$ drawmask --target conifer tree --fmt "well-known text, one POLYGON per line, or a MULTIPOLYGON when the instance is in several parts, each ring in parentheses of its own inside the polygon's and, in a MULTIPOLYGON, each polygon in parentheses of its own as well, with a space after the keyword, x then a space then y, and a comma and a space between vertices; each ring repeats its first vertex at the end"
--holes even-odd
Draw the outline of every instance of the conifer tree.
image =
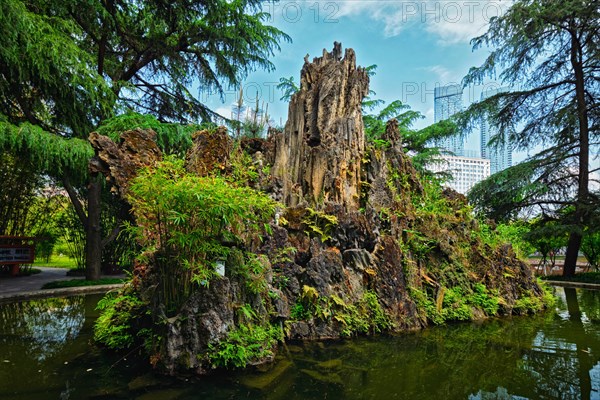
POLYGON ((505 84, 513 86, 513 91, 500 93, 470 107, 463 117, 462 126, 468 126, 486 114, 499 128, 499 134, 491 140, 499 144, 509 141, 517 150, 543 148, 523 163, 494 175, 472 190, 471 198, 479 208, 486 209, 500 218, 521 209, 535 207, 542 216, 553 215, 549 220, 560 220, 562 229, 568 231, 569 237, 564 272, 566 276, 574 274, 584 228, 598 208, 598 194, 590 190, 590 150, 599 144, 600 90, 600 3, 596 0, 518 0, 503 15, 492 19, 487 33, 472 40, 474 49, 488 47, 492 50, 482 66, 471 69, 465 80, 466 84, 480 83, 487 77, 498 78, 505 84))
MULTIPOLYGON (((290 40, 283 32, 266 24, 267 14, 262 12, 260 0, 214 1, 175 0, 167 2, 160 0, 135 1, 131 0, 52 1, 30 0, 7 0, 0 2, 0 124, 2 148, 19 156, 41 160, 41 167, 48 167, 47 172, 59 178, 69 193, 78 214, 87 231, 87 279, 99 278, 102 239, 99 224, 100 183, 97 177, 87 177, 88 205, 87 214, 75 195, 76 185, 83 183, 73 175, 81 175, 82 164, 78 164, 74 169, 61 167, 63 160, 70 152, 60 155, 59 165, 37 156, 45 152, 43 145, 50 135, 65 141, 64 148, 70 148, 70 138, 84 138, 105 120, 129 109, 154 115, 160 122, 208 121, 214 113, 191 91, 194 86, 222 94, 224 85, 238 86, 245 75, 255 68, 274 69, 269 59, 279 47, 279 40, 290 40), (24 130, 31 140, 23 140, 20 135, 24 130)), ((88 151, 79 146, 77 158, 88 151)))

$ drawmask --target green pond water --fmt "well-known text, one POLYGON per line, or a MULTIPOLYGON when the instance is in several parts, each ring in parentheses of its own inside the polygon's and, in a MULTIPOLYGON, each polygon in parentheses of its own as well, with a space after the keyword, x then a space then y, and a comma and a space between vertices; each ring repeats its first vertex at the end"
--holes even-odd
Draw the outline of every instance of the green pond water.
POLYGON ((600 399, 600 291, 556 288, 559 301, 555 310, 531 317, 517 317, 433 328, 392 337, 384 336, 332 342, 290 343, 281 349, 281 358, 263 372, 258 371, 214 374, 202 379, 178 380, 156 376, 141 362, 131 357, 119 357, 100 350, 92 343, 92 328, 98 313, 95 309, 99 296, 82 296, 38 300, 0 305, 0 399, 135 399, 139 400, 178 399, 522 399, 600 399))

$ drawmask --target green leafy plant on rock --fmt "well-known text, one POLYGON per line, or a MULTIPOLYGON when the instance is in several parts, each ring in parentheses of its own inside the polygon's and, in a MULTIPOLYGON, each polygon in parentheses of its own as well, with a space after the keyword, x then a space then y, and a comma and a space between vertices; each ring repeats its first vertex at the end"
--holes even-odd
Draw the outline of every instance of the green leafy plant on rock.
POLYGON ((130 189, 129 200, 138 225, 132 228, 145 253, 152 257, 158 273, 158 285, 156 289, 156 301, 166 307, 167 315, 174 315, 196 285, 207 284, 214 278, 216 261, 226 259, 233 247, 259 239, 265 232, 267 222, 273 218, 276 203, 267 196, 247 187, 234 187, 219 177, 201 177, 185 172, 183 161, 172 157, 168 157, 156 167, 144 170, 134 179, 130 189))
POLYGON ((530 291, 526 292, 523 296, 516 300, 513 309, 513 313, 519 315, 534 314, 554 304, 556 300, 551 288, 545 285, 542 285, 544 292, 542 296, 538 296, 530 291))
POLYGON ((226 339, 217 343, 209 344, 208 357, 213 367, 236 368, 244 367, 250 364, 260 362, 266 359, 273 357, 274 353, 273 351, 278 341, 282 340, 282 331, 280 327, 268 324, 264 326, 260 325, 244 324, 232 331, 230 331, 226 339))
POLYGON ((338 223, 337 216, 327 214, 322 211, 313 209, 309 207, 305 209, 307 212, 302 221, 306 227, 306 232, 309 236, 318 237, 324 242, 331 238, 331 234, 333 230, 338 223))
POLYGON ((102 299, 98 302, 97 309, 102 311, 95 324, 94 335, 94 340, 114 350, 122 350, 132 347, 140 338, 140 332, 147 332, 140 329, 141 323, 140 315, 148 315, 148 304, 144 302, 134 295, 109 293, 102 299))
POLYGON ((380 304, 376 294, 372 291, 365 291, 362 298, 354 304, 346 304, 342 299, 335 295, 331 295, 329 299, 329 303, 332 310, 332 318, 342 325, 341 336, 348 337, 358 334, 381 333, 394 327, 390 319, 385 313, 380 304))
POLYGON ((436 291, 411 288, 410 293, 421 312, 427 319, 435 324, 442 324, 449 321, 466 321, 474 319, 474 309, 479 309, 487 316, 495 316, 499 310, 500 299, 492 294, 482 283, 477 283, 471 288, 463 288, 459 286, 448 288, 441 286, 436 291))
POLYGON ((393 324, 382 308, 375 292, 369 290, 365 291, 361 299, 353 303, 348 303, 340 297, 335 294, 328 296, 320 296, 314 287, 304 285, 300 296, 297 303, 292 307, 291 314, 291 318, 297 320, 303 320, 318 319, 324 321, 335 320, 341 327, 340 334, 344 337, 349 337, 359 334, 380 333, 393 328, 393 324))

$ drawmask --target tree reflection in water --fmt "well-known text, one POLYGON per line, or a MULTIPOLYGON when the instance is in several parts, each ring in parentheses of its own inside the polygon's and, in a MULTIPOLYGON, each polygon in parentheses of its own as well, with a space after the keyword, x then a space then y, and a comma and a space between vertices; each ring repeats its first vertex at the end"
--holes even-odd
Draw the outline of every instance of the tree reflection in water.
MULTIPOLYGON (((563 303, 556 314, 552 314, 553 320, 538 331, 530 351, 523 355, 522 369, 528 372, 533 393, 528 393, 529 398, 579 399, 584 400, 600 398, 600 326, 600 291, 578 290, 571 288, 557 289, 557 291, 563 303)), ((476 395, 470 395, 470 399, 519 399, 524 398, 510 394, 505 388, 501 387, 494 393, 481 391, 476 395)))
POLYGON ((17 345, 24 341, 30 344, 23 349, 25 353, 18 356, 39 361, 43 361, 59 353, 67 342, 77 337, 85 321, 84 296, 74 296, 72 297, 41 299, 0 305, 0 345, 4 350, 17 345))
POLYGON ((147 394, 161 400, 174 398, 172 390, 176 391, 178 400, 209 398, 215 400, 236 398, 255 399, 283 398, 287 400, 324 399, 462 399, 477 400, 500 399, 600 399, 600 291, 557 289, 560 300, 556 310, 534 316, 494 319, 481 322, 435 327, 394 337, 382 336, 324 343, 289 343, 281 353, 284 360, 267 375, 276 376, 268 385, 264 374, 249 372, 228 372, 217 379, 213 376, 195 383, 160 379, 153 388, 141 388, 132 395, 129 384, 138 374, 146 374, 134 363, 120 362, 90 345, 92 326, 97 314, 93 309, 98 299, 77 297, 0 305, 0 398, 17 398, 35 400, 59 397, 61 393, 72 393, 72 398, 90 398, 103 393, 110 398, 133 398, 147 394), (34 376, 34 381, 22 378, 34 376))
MULTIPOLYGON (((537 379, 537 393, 539 397, 588 400, 592 398, 592 384, 591 373, 600 358, 600 332, 598 324, 598 304, 600 300, 600 292, 594 291, 580 291, 570 288, 564 288, 564 300, 567 308, 556 315, 556 322, 551 328, 540 331, 534 343, 534 348, 526 359, 526 366, 537 379)), ((596 399, 599 395, 597 391, 598 383, 596 381, 596 399)))

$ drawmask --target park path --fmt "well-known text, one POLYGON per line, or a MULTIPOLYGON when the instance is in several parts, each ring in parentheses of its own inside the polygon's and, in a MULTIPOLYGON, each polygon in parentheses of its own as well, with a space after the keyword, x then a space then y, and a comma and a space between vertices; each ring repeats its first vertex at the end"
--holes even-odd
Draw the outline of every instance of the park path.
POLYGON ((57 296, 72 294, 99 292, 97 293, 105 292, 114 288, 119 288, 123 284, 102 285, 70 288, 41 290, 42 286, 49 282, 62 280, 79 279, 83 277, 71 276, 66 275, 68 269, 58 268, 35 267, 43 272, 27 276, 9 277, 0 277, 0 302, 5 301, 19 300, 38 297, 57 296))

